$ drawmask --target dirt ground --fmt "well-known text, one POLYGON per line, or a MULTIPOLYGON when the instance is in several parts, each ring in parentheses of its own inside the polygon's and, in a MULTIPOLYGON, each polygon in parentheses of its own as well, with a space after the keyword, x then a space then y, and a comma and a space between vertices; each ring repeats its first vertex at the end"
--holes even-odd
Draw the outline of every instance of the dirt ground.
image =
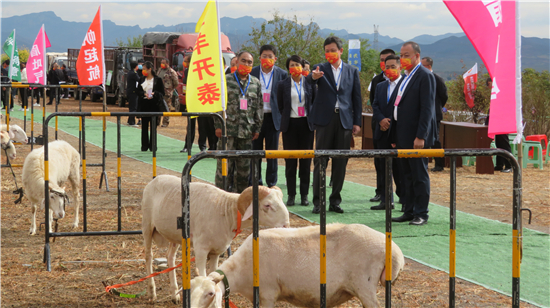
MULTIPOLYGON (((152 304, 146 297, 128 299, 114 296, 105 292, 102 282, 113 284, 136 280, 146 275, 141 236, 71 237, 58 238, 51 246, 52 272, 47 272, 43 263, 44 235, 43 227, 36 236, 28 235, 31 215, 29 201, 24 198, 22 204, 14 204, 16 196, 11 193, 15 188, 10 168, 2 168, 1 187, 1 307, 116 307, 121 306, 144 307, 152 306, 165 307, 177 307, 168 296, 169 281, 167 275, 156 276, 158 301, 152 304)), ((474 167, 464 167, 457 170, 457 208, 462 211, 504 222, 511 223, 512 175, 498 172, 494 175, 476 175, 474 167)), ((404 272, 392 289, 392 306, 397 307, 442 307, 448 305, 448 274, 407 259, 404 272)), ((109 152, 107 158, 107 169, 110 191, 98 187, 102 168, 88 167, 88 212, 87 225, 88 231, 117 230, 117 199, 116 154, 109 152)), ((151 166, 123 156, 122 161, 122 230, 140 230, 141 219, 140 204, 142 189, 151 179, 151 166)), ((523 205, 533 211, 532 224, 528 225, 524 214, 524 226, 548 233, 550 224, 549 187, 549 167, 541 171, 530 166, 523 172, 523 205)), ((458 307, 509 307, 512 298, 457 278, 456 291, 456 303, 458 307)), ((347 171, 347 180, 375 186, 375 174, 372 159, 351 159, 347 171)), ((431 201, 446 206, 449 201, 449 170, 438 173, 430 173, 432 186, 431 201)), ((186 119, 172 117, 169 128, 159 128, 159 133, 180 139, 185 135, 186 119)), ((98 147, 87 145, 87 163, 101 162, 101 152, 98 147)), ((67 217, 60 221, 59 232, 71 232, 70 223, 74 217, 74 209, 67 208, 67 217)), ((63 99, 59 111, 78 111, 78 102, 63 99)), ((19 145, 15 164, 22 164, 31 147, 19 145)), ((145 282, 119 290, 131 294, 145 290, 145 282)), ((236 250, 251 231, 247 229, 232 242, 232 249, 236 250)), ((250 301, 233 294, 232 299, 238 307, 251 307, 250 301)), ((84 111, 101 111, 101 104, 83 101, 84 111)), ((296 227, 312 224, 291 214, 291 225, 296 227)), ((61 132, 59 137, 77 147, 78 139, 61 132)), ((355 298, 339 307, 362 307, 355 298)), ((159 168, 158 174, 181 175, 177 172, 159 168)), ((379 303, 383 305, 384 287, 378 286, 379 303)), ((21 184, 21 168, 14 168, 18 184, 21 184)), ((165 250, 155 249, 155 257, 165 257, 165 250)), ((125 111, 128 109, 109 106, 108 112, 125 111)), ((44 221, 44 214, 38 212, 37 221, 44 221)), ((277 307, 294 307, 285 303, 279 303, 277 307)), ((361 143, 358 136, 355 141, 358 149, 361 143)), ((535 307, 523 302, 521 307, 535 307)), ((83 223, 81 207, 80 231, 83 223)), ((42 130, 41 125, 35 125, 35 129, 42 130)), ((181 271, 177 270, 178 276, 181 282, 181 271)), ((12 121, 22 126, 22 121, 12 121)), ((54 110, 49 105, 48 112, 54 110)))

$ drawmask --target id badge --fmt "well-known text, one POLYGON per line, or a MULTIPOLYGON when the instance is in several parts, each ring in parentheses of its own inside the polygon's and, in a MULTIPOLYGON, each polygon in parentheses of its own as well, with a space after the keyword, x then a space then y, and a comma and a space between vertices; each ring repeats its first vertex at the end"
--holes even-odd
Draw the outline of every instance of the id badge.
POLYGON ((298 116, 303 117, 305 116, 305 108, 303 107, 298 107, 298 116))
POLYGON ((241 98, 240 101, 240 109, 243 110, 247 110, 247 99, 245 98, 241 98))
POLYGON ((270 102, 270 93, 263 93, 263 102, 268 103, 270 102))
POLYGON ((396 98, 394 105, 394 106, 398 106, 400 102, 401 98, 401 95, 398 95, 396 98))

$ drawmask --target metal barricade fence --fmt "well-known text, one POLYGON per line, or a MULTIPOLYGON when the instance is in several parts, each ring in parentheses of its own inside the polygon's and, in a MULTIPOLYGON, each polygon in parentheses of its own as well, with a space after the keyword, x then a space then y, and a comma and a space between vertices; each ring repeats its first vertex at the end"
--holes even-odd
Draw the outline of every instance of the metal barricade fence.
MULTIPOLYGON (((52 113, 45 119, 43 132, 44 140, 44 178, 45 182, 44 186, 45 206, 45 233, 44 262, 48 271, 51 271, 50 247, 49 246, 50 238, 61 237, 123 235, 142 234, 141 230, 135 231, 121 231, 121 158, 120 117, 125 116, 148 117, 152 117, 151 137, 151 141, 153 149, 153 178, 156 177, 156 118, 159 116, 205 116, 216 117, 224 122, 222 116, 216 113, 195 113, 173 112, 76 112, 65 112, 63 113, 52 113), (52 232, 49 228, 49 196, 49 169, 48 124, 52 118, 56 118, 61 116, 68 117, 80 117, 80 129, 82 133, 82 150, 81 154, 82 166, 82 186, 83 192, 82 196, 83 212, 83 232, 52 232), (118 196, 117 207, 118 214, 117 231, 87 231, 87 224, 86 169, 86 167, 90 165, 86 163, 86 138, 85 117, 103 117, 104 121, 106 117, 117 117, 117 192, 118 196)), ((227 139, 224 125, 222 125, 222 148, 225 149, 227 139)), ((226 173, 222 174, 226 186, 226 173)), ((103 132, 105 135, 105 123, 103 132)), ((103 144, 105 147, 105 140, 103 144)))
MULTIPOLYGON (((456 247, 456 158, 466 156, 486 156, 499 155, 505 158, 511 163, 513 170, 513 219, 512 268, 512 307, 519 308, 520 304, 520 272, 522 241, 522 210, 528 210, 522 208, 522 178, 519 165, 511 153, 500 149, 423 149, 421 150, 302 150, 282 151, 278 150, 268 151, 251 150, 241 151, 208 151, 199 153, 190 158, 182 172, 182 216, 177 218, 178 224, 182 230, 182 299, 184 308, 191 308, 190 231, 190 211, 189 186, 191 169, 200 160, 206 158, 230 159, 241 158, 252 158, 251 171, 253 182, 253 302, 254 308, 259 307, 259 256, 258 195, 257 160, 263 158, 271 159, 286 158, 318 158, 320 165, 319 172, 320 192, 319 196, 320 216, 320 307, 326 308, 326 266, 326 163, 329 158, 385 158, 386 174, 385 191, 387 195, 393 194, 392 183, 392 158, 408 159, 412 158, 451 157, 450 190, 450 229, 449 234, 450 248, 449 271, 449 307, 455 307, 456 247)), ((391 307, 392 245, 391 198, 386 198, 385 203, 386 250, 385 267, 386 271, 385 282, 385 307, 391 307)), ((229 303, 225 302, 227 308, 229 303)))

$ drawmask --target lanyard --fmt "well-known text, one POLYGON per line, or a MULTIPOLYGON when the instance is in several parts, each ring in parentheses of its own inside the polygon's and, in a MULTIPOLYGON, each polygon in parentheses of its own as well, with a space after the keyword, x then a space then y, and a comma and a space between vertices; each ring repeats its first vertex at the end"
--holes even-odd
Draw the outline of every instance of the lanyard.
POLYGON ((273 77, 274 69, 272 69, 268 83, 266 84, 264 76, 264 73, 260 70, 261 75, 265 86, 266 91, 268 90, 271 83, 272 77, 273 77))
MULTIPOLYGON (((343 68, 342 65, 342 61, 339 68, 340 72, 338 74, 338 78, 337 76, 335 80, 336 89, 338 92, 338 84, 341 76, 342 68, 343 68)), ((337 71, 338 72, 338 68, 337 71)))
POLYGON ((388 80, 387 96, 387 103, 389 103, 391 97, 391 93, 392 95, 390 88, 391 90, 391 82, 392 81, 388 80))
POLYGON ((251 81, 250 74, 248 77, 248 83, 244 91, 244 93, 241 86, 240 81, 237 77, 237 73, 235 71, 234 75, 237 82, 239 86, 239 88, 242 94, 243 99, 244 98, 251 81))
POLYGON ((299 101, 301 105, 302 100, 301 102, 301 96, 302 88, 301 84, 302 80, 300 80, 300 87, 298 91, 298 87, 295 81, 293 80, 295 87, 299 97, 299 101))
POLYGON ((406 78, 403 82, 398 93, 398 96, 402 96, 403 93, 405 88, 410 80, 410 79, 418 69, 420 66, 420 62, 415 68, 406 78))

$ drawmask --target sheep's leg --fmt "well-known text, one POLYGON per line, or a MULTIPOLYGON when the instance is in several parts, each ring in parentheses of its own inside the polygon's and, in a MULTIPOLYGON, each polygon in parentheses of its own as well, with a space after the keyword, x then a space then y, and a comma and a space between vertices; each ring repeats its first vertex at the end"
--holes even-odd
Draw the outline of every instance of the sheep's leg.
MULTIPOLYGON (((146 267, 147 277, 153 273, 152 262, 153 258, 152 245, 152 233, 156 231, 149 230, 148 228, 143 228, 143 232, 145 252, 146 267)), ((156 301, 157 298, 156 293, 156 288, 154 278, 153 276, 152 278, 148 279, 148 284, 147 293, 149 294, 152 301, 156 301)))
POLYGON ((205 277, 207 276, 206 271, 206 266, 208 254, 207 250, 199 248, 200 247, 194 247, 195 259, 196 267, 198 271, 198 275, 201 276, 205 277))
POLYGON ((214 271, 218 269, 219 259, 219 255, 217 254, 210 254, 209 257, 207 274, 209 274, 214 271))
POLYGON ((32 210, 31 210, 32 212, 31 225, 29 233, 31 235, 35 235, 36 233, 36 219, 37 205, 35 204, 31 204, 32 210))
POLYGON ((364 281, 363 284, 359 284, 359 286, 356 290, 356 297, 358 297, 362 304, 366 308, 378 308, 379 306, 376 293, 377 287, 377 281, 373 284, 372 282, 364 281))
POLYGON ((79 223, 79 207, 80 201, 79 180, 79 172, 77 167, 76 171, 71 173, 70 178, 72 189, 72 196, 74 204, 75 210, 75 216, 73 224, 73 228, 77 228, 79 223))
MULTIPOLYGON (((178 287, 175 270, 169 272, 170 286, 170 292, 172 299, 172 301, 176 304, 180 302, 180 296, 181 295, 177 294, 178 288, 178 287)), ((171 268, 175 266, 175 260, 177 251, 179 246, 178 244, 170 243, 169 245, 167 257, 167 264, 169 268, 171 268)))

